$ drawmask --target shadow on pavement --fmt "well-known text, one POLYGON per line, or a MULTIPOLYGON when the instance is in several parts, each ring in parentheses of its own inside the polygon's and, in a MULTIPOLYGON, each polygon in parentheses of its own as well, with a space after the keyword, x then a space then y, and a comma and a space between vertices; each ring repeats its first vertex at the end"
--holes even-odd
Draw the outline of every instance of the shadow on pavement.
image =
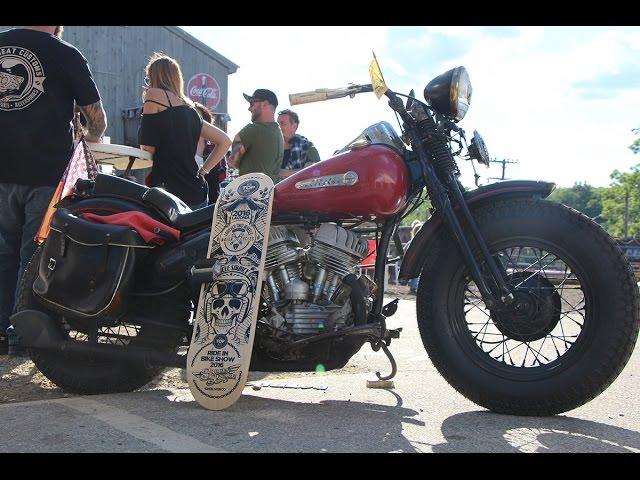
POLYGON ((640 433, 630 430, 605 424, 563 416, 545 417, 521 417, 496 414, 489 412, 468 412, 450 416, 442 423, 442 434, 448 442, 433 446, 433 451, 442 453, 461 452, 495 452, 558 453, 574 452, 591 453, 595 452, 606 453, 629 453, 640 449, 640 433))
MULTIPOLYGON (((317 403, 302 401, 298 402, 260 397, 245 392, 237 403, 224 411, 208 411, 197 405, 186 392, 182 398, 176 398, 172 391, 165 390, 144 391, 145 402, 132 397, 141 393, 124 394, 135 400, 126 402, 126 413, 142 416, 146 420, 172 429, 176 433, 187 435, 212 447, 230 452, 413 452, 417 451, 403 435, 403 424, 409 423, 424 426, 423 422, 414 417, 420 415, 417 411, 403 407, 401 398, 394 392, 388 391, 395 399, 396 405, 384 405, 351 401, 328 400, 317 403), (171 418, 167 417, 167 401, 171 402, 171 418)), ((102 397, 98 401, 123 408, 122 398, 102 397)))

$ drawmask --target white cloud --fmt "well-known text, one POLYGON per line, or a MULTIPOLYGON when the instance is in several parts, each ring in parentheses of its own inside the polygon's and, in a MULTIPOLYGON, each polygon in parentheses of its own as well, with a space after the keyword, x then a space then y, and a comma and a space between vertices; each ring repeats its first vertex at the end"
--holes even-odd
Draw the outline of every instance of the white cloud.
MULTIPOLYGON (((434 33, 447 35, 457 42, 468 42, 468 49, 460 58, 450 58, 446 64, 467 66, 474 89, 472 105, 461 125, 470 135, 475 128, 483 135, 492 157, 518 159, 518 164, 507 168, 507 177, 552 180, 563 186, 570 186, 576 181, 586 181, 594 185, 607 185, 612 169, 625 170, 640 160, 627 147, 633 141, 632 128, 640 125, 638 103, 639 89, 617 90, 608 98, 588 99, 574 86, 580 82, 619 72, 640 57, 640 29, 557 27, 520 27, 501 32, 495 26, 491 35, 481 27, 430 27, 407 39, 402 46, 389 44, 389 27, 182 27, 241 67, 229 79, 229 112, 232 118, 228 132, 233 135, 249 122, 250 116, 242 94, 260 87, 273 88, 280 100, 279 108, 289 107, 287 94, 319 88, 335 88, 351 83, 367 83, 372 49, 376 52, 385 73, 398 82, 389 86, 405 93, 413 87, 419 95, 430 78, 420 78, 425 72, 410 72, 403 56, 412 47, 418 56, 435 44, 429 35, 434 33)), ((300 133, 307 136, 317 145, 322 157, 327 157, 372 123, 385 120, 397 125, 385 101, 367 93, 352 99, 348 98, 294 107, 301 117, 300 133)), ((471 168, 464 162, 465 183, 471 184, 471 168)), ((489 176, 497 176, 500 169, 493 166, 489 176)), ((417 62, 421 68, 430 71, 429 66, 417 62)), ((488 176, 481 166, 478 172, 488 176)))

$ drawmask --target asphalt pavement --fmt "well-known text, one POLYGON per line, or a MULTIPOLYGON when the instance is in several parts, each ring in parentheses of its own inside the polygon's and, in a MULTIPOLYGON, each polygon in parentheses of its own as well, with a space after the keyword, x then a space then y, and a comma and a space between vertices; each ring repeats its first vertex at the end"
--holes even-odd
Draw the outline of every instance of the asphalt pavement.
POLYGON ((398 312, 388 322, 389 328, 403 327, 402 337, 390 346, 399 366, 393 389, 367 389, 367 380, 375 380, 375 370, 386 374, 391 370, 385 355, 365 345, 345 369, 324 374, 251 374, 250 380, 238 402, 225 411, 207 411, 194 402, 185 380, 174 387, 120 394, 75 397, 0 405, 0 452, 390 452, 481 452, 485 453, 506 452, 640 452, 640 416, 638 412, 640 363, 638 348, 617 380, 601 395, 586 405, 561 415, 543 418, 493 414, 465 399, 444 381, 430 362, 420 340, 415 319, 415 301, 400 300, 398 312))

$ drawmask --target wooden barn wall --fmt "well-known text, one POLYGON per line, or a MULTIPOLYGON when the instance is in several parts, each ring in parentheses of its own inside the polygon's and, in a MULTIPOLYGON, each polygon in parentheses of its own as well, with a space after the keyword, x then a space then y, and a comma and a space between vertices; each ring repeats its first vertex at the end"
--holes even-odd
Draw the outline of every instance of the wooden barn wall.
MULTIPOLYGON (((65 26, 63 39, 78 48, 88 61, 103 101, 107 113, 108 125, 106 135, 110 136, 112 143, 124 143, 123 109, 140 106, 145 66, 151 54, 155 51, 162 52, 176 59, 180 64, 184 75, 185 85, 194 74, 203 72, 212 75, 219 84, 221 91, 221 99, 216 112, 227 112, 227 100, 229 68, 207 54, 167 28, 160 26, 65 26)), ((0 26, 0 32, 13 27, 0 26)))

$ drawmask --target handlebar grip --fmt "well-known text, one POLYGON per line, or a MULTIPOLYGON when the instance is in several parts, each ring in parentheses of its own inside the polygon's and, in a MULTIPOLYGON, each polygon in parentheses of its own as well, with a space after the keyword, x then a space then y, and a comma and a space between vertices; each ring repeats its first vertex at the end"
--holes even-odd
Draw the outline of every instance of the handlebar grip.
POLYGON ((324 101, 328 99, 327 92, 320 90, 313 91, 305 92, 290 94, 289 99, 290 105, 295 105, 315 102, 324 101))

